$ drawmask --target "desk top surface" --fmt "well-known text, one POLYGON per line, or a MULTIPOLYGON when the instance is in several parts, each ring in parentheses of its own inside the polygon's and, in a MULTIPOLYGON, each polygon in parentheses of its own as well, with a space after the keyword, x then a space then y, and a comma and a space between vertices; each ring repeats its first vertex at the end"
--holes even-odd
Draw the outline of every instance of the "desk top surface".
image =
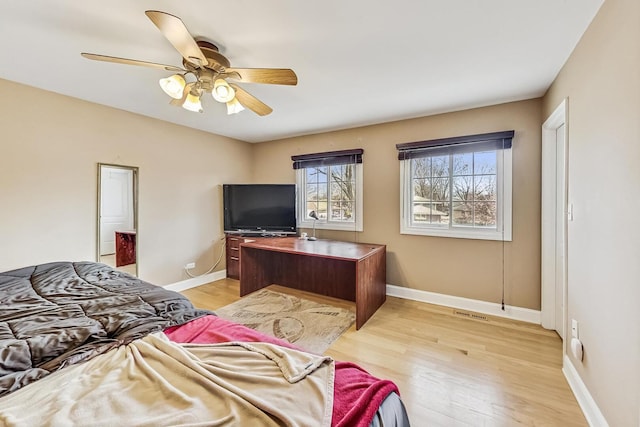
POLYGON ((248 238, 240 245, 246 247, 288 253, 341 259, 354 260, 359 260, 365 258, 378 251, 385 251, 386 246, 378 244, 358 243, 319 239, 315 241, 306 240, 295 237, 288 237, 284 238, 260 238, 255 240, 248 238))

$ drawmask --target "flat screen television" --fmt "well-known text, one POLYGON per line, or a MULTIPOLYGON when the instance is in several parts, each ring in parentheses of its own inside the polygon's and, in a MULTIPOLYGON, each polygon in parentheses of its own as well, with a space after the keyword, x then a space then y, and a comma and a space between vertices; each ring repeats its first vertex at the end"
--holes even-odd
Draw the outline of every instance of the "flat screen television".
POLYGON ((223 184, 224 228, 226 233, 279 234, 296 234, 296 225, 295 185, 291 184, 223 184))

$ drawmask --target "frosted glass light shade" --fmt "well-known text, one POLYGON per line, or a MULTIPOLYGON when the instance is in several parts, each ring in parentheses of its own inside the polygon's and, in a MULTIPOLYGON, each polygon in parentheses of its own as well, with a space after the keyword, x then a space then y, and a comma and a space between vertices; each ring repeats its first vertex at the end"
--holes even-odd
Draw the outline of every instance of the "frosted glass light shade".
POLYGON ((201 103, 200 96, 189 93, 186 98, 182 106, 184 108, 190 111, 202 113, 203 111, 201 103))
POLYGON ((244 110, 244 108, 237 99, 237 98, 234 97, 231 101, 226 102, 227 107, 227 111, 228 115, 235 114, 240 112, 244 110))
POLYGON ((226 103, 232 101, 235 97, 235 92, 233 88, 223 79, 217 79, 214 83, 214 87, 212 91, 212 95, 215 100, 222 103, 226 103))
POLYGON ((185 80, 183 76, 178 74, 176 74, 166 78, 160 79, 159 83, 164 92, 171 97, 175 99, 182 99, 184 89, 186 84, 185 80))

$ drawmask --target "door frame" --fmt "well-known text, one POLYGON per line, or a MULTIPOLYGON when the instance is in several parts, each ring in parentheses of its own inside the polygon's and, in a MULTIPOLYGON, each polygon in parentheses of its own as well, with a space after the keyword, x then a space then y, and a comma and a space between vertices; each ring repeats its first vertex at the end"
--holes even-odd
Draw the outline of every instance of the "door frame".
POLYGON ((136 258, 136 276, 139 276, 139 238, 138 213, 138 191, 139 185, 138 181, 139 177, 139 167, 105 163, 97 163, 97 201, 96 224, 96 262, 100 262, 101 256, 100 252, 101 236, 101 210, 102 199, 101 195, 102 189, 102 171, 103 167, 120 169, 124 169, 132 171, 132 180, 133 212, 133 224, 136 231, 135 260, 136 258))
POLYGON ((568 98, 565 98, 547 119, 542 126, 542 156, 541 221, 541 325, 547 329, 557 330, 557 320, 561 320, 562 331, 558 331, 561 336, 566 336, 567 326, 567 289, 568 277, 567 242, 568 182, 568 98), (564 227, 564 258, 564 268, 562 296, 564 301, 556 301, 556 254, 557 226, 564 227), (557 206, 556 199, 556 193, 558 186, 557 171, 561 165, 564 173, 564 206, 557 206), (558 164, 557 153, 557 130, 564 124, 564 161, 562 165, 558 164), (556 312, 557 304, 563 304, 562 319, 556 319, 556 312), (562 210, 564 220, 558 225, 558 209, 562 210))

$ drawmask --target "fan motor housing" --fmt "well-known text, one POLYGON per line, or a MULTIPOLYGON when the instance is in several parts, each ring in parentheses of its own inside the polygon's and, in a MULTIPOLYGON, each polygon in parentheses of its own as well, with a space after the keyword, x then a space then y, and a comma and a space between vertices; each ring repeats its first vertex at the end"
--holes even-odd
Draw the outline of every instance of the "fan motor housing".
MULTIPOLYGON (((219 53, 219 48, 213 43, 209 41, 201 39, 196 39, 196 43, 201 50, 204 55, 207 59, 209 63, 207 66, 214 69, 219 68, 215 66, 221 66, 225 68, 230 67, 230 61, 223 55, 219 53)), ((183 60, 183 65, 186 69, 190 70, 194 69, 194 66, 184 59, 183 60)))

